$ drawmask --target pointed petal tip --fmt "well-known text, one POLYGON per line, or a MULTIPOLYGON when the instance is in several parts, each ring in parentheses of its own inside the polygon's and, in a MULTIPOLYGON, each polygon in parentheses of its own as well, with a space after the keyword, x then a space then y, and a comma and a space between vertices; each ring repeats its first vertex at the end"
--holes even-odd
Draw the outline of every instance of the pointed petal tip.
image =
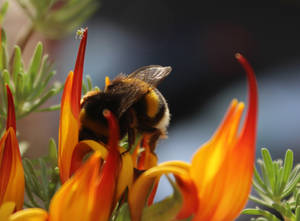
POLYGON ((117 151, 119 139, 119 126, 116 118, 113 113, 109 110, 108 109, 104 109, 103 111, 103 115, 106 119, 108 121, 109 129, 109 141, 108 143, 110 148, 112 148, 116 150, 117 151))
POLYGON ((6 83, 7 97, 8 104, 7 111, 7 118, 6 129, 10 129, 8 128, 11 127, 16 131, 16 123, 15 110, 13 96, 11 91, 8 85, 6 83))
POLYGON ((80 44, 77 55, 74 71, 74 77, 72 85, 72 93, 74 97, 72 100, 72 110, 75 116, 78 117, 79 115, 80 104, 82 84, 83 72, 84 67, 85 53, 87 41, 88 30, 89 29, 85 28, 82 39, 81 38, 80 44))
POLYGON ((84 31, 83 36, 85 38, 87 38, 88 32, 88 27, 86 27, 84 31))
MULTIPOLYGON (((256 78, 254 71, 250 64, 244 56, 239 53, 238 52, 235 56, 244 69, 247 75, 248 80, 249 100, 247 115, 244 127, 245 127, 244 132, 246 134, 250 131, 252 131, 252 134, 255 134, 256 130, 258 106, 258 90, 256 78)), ((255 139, 255 137, 252 138, 255 139)))

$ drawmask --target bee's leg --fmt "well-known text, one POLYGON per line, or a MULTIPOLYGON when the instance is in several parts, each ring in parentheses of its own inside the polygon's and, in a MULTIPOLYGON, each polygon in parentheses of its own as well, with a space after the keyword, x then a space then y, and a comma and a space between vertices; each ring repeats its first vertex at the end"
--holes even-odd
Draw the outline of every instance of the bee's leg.
POLYGON ((157 129, 152 133, 151 133, 149 141, 148 140, 149 144, 148 144, 152 153, 153 152, 154 152, 158 141, 161 136, 163 135, 161 131, 157 129))

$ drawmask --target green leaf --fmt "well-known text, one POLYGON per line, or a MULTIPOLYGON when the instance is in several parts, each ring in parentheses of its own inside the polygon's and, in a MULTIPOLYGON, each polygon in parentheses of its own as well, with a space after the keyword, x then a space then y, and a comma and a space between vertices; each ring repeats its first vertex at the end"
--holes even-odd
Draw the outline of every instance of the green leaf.
MULTIPOLYGON (((4 40, 6 39, 4 38, 5 39, 1 42, 0 59, 0 70, 7 69, 8 69, 8 55, 6 43, 4 40)), ((3 29, 1 30, 3 30, 2 33, 5 33, 3 29)))
POLYGON ((299 205, 296 209, 295 214, 295 221, 299 221, 300 219, 300 208, 299 205))
POLYGON ((88 75, 86 77, 87 84, 88 88, 87 86, 88 91, 91 91, 93 89, 91 77, 88 75))
POLYGON ((296 186, 298 183, 300 179, 300 173, 298 173, 296 177, 294 179, 290 180, 288 184, 287 184, 285 189, 282 194, 282 198, 287 196, 291 194, 291 193, 296 187, 296 186))
POLYGON ((0 25, 1 25, 6 14, 8 7, 9 6, 8 1, 5 1, 2 5, 2 7, 0 9, 0 25))
POLYGON ((281 190, 283 190, 287 182, 292 170, 293 164, 293 153, 289 148, 286 152, 284 163, 283 170, 283 175, 281 183, 281 190))
MULTIPOLYGON (((32 206, 41 208, 48 209, 51 199, 56 191, 60 184, 59 174, 57 171, 57 162, 51 162, 50 152, 47 156, 32 160, 26 159, 23 160, 25 174, 26 184, 26 193, 30 202, 25 205, 29 206, 32 205, 32 206)), ((50 142, 50 146, 53 145, 51 141, 50 142)))
POLYGON ((258 172, 256 166, 254 169, 254 178, 260 188, 266 191, 268 191, 268 188, 267 187, 261 178, 258 172))
POLYGON ((24 110, 24 112, 19 116, 22 117, 23 117, 29 114, 29 113, 34 111, 45 102, 51 97, 56 94, 56 90, 55 89, 51 89, 51 90, 46 93, 48 94, 46 94, 41 98, 34 104, 30 104, 30 106, 28 110, 24 110))
POLYGON ((6 84, 11 88, 9 89, 13 88, 11 86, 10 79, 10 75, 7 69, 4 69, 2 72, 2 79, 4 83, 5 86, 6 84))
MULTIPOLYGON (((16 87, 16 92, 15 101, 16 103, 20 103, 23 99, 24 83, 24 77, 23 73, 19 73, 17 74, 16 87)), ((17 109, 16 117, 18 118, 18 111, 17 109)))
POLYGON ((169 221, 174 220, 174 219, 180 210, 182 205, 183 201, 180 191, 175 183, 171 179, 167 177, 169 181, 172 186, 174 191, 172 196, 165 199, 148 207, 144 208, 142 216, 142 221, 160 220, 169 221))
POLYGON ((58 155, 57 154, 57 149, 56 144, 53 138, 52 137, 49 141, 48 147, 49 145, 48 151, 48 155, 49 159, 52 163, 56 164, 58 155))
MULTIPOLYGON (((24 158, 23 163, 25 175, 26 184, 27 186, 27 190, 31 193, 30 195, 36 194, 35 195, 42 199, 43 198, 42 194, 43 195, 42 191, 43 191, 42 187, 39 182, 37 176, 37 174, 32 163, 29 159, 24 158)), ((30 201, 34 204, 36 204, 37 203, 33 200, 34 201, 30 201)), ((37 206, 40 207, 42 206, 37 206)))
MULTIPOLYGON (((23 73, 23 64, 22 60, 21 49, 20 47, 16 45, 15 48, 14 52, 13 69, 12 73, 13 79, 13 80, 16 84, 17 81, 17 78, 18 74, 22 71, 23 73)), ((17 87, 17 85, 14 86, 17 87)))
POLYGON ((30 64, 28 72, 28 74, 30 77, 30 88, 33 88, 34 80, 35 82, 36 77, 38 74, 40 67, 42 59, 43 51, 43 46, 41 42, 38 42, 38 43, 33 54, 30 64))
POLYGON ((257 208, 255 209, 244 209, 242 212, 242 214, 251 215, 263 216, 264 217, 269 221, 280 221, 280 219, 276 217, 276 216, 265 210, 264 210, 257 208))
POLYGON ((274 167, 271 156, 267 148, 262 148, 261 152, 267 176, 272 190, 274 193, 275 187, 275 174, 274 167))
POLYGON ((263 205, 261 206, 265 206, 271 208, 272 208, 272 202, 267 202, 256 197, 251 195, 250 197, 249 195, 249 199, 254 202, 263 205))
POLYGON ((82 90, 83 94, 86 94, 88 91, 86 84, 85 85, 84 81, 82 81, 82 90))

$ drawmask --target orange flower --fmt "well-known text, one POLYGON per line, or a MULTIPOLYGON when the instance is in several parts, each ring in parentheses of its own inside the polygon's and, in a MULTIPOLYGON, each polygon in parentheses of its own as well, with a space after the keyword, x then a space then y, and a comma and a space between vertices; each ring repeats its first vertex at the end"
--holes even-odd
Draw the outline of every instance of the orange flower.
POLYGON ((108 146, 108 153, 106 158, 100 151, 96 151, 88 161, 75 173, 74 177, 67 181, 53 198, 50 207, 50 220, 88 220, 108 220, 114 206, 115 191, 117 186, 116 183, 120 167, 120 155, 118 149, 118 132, 116 120, 109 111, 103 113, 108 120, 111 133, 108 146), (101 160, 105 158, 105 163, 101 160))
POLYGON ((8 105, 7 118, 6 130, 3 136, 0 141, 0 206, 6 202, 15 202, 15 210, 19 210, 23 207, 24 193, 24 172, 21 159, 18 142, 16 136, 16 125, 15 112, 13 98, 12 94, 8 86, 6 86, 7 90, 8 105))
POLYGON ((186 218, 193 215, 193 220, 202 221, 230 221, 237 217, 247 201, 249 192, 251 187, 254 163, 258 99, 257 94, 257 86, 253 70, 247 61, 239 53, 235 56, 243 66, 247 74, 249 86, 249 105, 243 128, 239 134, 238 130, 244 106, 242 102, 238 103, 237 100, 233 100, 223 122, 213 137, 196 152, 190 164, 178 161, 164 163, 150 169, 143 173, 133 185, 129 193, 129 202, 132 220, 136 221, 141 219, 145 203, 149 192, 144 190, 150 190, 153 180, 159 178, 161 175, 171 173, 175 175, 178 185, 181 190, 183 197, 183 205, 180 212, 175 218, 179 219, 186 218))
POLYGON ((104 113, 109 123, 110 135, 108 146, 107 145, 108 151, 104 149, 96 151, 82 167, 78 169, 72 177, 66 181, 54 196, 51 201, 49 209, 49 213, 41 209, 34 208, 20 211, 10 216, 10 221, 16 221, 20 220, 24 221, 28 220, 45 221, 79 220, 88 221, 92 221, 96 220, 101 221, 108 221, 116 203, 115 199, 116 189, 118 188, 117 183, 118 175, 120 171, 121 159, 118 147, 118 126, 116 120, 109 110, 104 113))

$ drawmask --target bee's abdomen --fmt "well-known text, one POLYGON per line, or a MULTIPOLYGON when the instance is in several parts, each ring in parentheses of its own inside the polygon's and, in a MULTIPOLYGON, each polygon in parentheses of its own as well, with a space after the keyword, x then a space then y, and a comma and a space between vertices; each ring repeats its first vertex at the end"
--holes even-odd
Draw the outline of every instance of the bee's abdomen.
POLYGON ((169 123, 169 111, 168 106, 164 98, 159 91, 155 88, 150 88, 148 93, 144 95, 144 97, 137 102, 133 107, 135 110, 137 119, 138 119, 140 129, 145 130, 150 130, 156 128, 164 131, 168 125, 169 123))

